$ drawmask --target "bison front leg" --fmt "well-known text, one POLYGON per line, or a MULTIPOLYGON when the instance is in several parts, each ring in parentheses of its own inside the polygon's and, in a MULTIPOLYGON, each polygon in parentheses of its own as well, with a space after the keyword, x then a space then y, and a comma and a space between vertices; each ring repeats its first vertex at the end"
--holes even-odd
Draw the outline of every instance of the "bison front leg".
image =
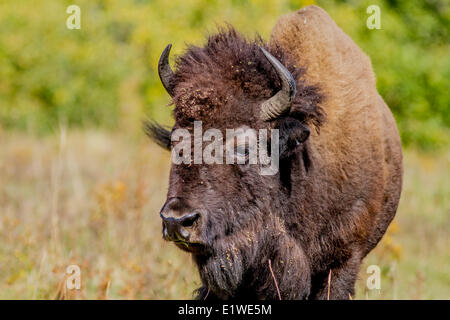
POLYGON ((196 295, 195 299, 198 300, 215 301, 220 300, 214 293, 205 286, 203 286, 195 290, 194 294, 196 294, 196 295))
POLYGON ((262 258, 262 263, 257 271, 253 274, 257 296, 259 299, 280 300, 292 300, 307 299, 310 293, 311 287, 311 274, 309 261, 300 245, 290 236, 284 234, 275 240, 268 241, 267 246, 272 246, 271 250, 274 254, 270 257, 262 258))
POLYGON ((326 272, 322 272, 313 276, 312 281, 312 289, 309 299, 314 300, 344 300, 353 299, 355 292, 355 284, 360 267, 361 259, 355 257, 350 259, 342 265, 336 268, 333 268, 326 272))

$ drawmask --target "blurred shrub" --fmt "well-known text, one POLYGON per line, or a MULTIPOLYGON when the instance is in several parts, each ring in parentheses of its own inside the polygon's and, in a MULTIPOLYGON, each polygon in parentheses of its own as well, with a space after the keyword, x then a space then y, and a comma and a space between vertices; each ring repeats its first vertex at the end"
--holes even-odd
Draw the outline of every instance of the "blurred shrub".
MULTIPOLYGON (((103 126, 113 128, 123 126, 125 119, 132 119, 126 125, 138 125, 140 119, 146 115, 168 122, 170 117, 170 109, 164 107, 169 100, 160 83, 156 71, 157 59, 168 42, 174 44, 172 58, 181 53, 187 43, 201 44, 206 33, 216 30, 216 24, 231 23, 240 31, 250 36, 256 31, 267 39, 277 18, 283 14, 314 2, 297 0, 225 0, 221 1, 181 0, 136 0, 114 1, 110 0, 42 1, 1 1, 0 6, 0 126, 7 128, 19 128, 37 132, 49 132, 62 123, 71 127, 103 126), (65 23, 68 16, 65 11, 70 3, 81 6, 81 30, 67 30, 65 23)), ((449 141, 449 96, 450 62, 448 58, 449 46, 449 6, 445 0, 410 1, 383 0, 377 1, 356 1, 318 1, 318 5, 327 10, 340 26, 371 56, 378 79, 378 88, 397 118, 404 143, 429 148, 448 145, 449 141), (366 7, 372 3, 381 6, 381 30, 367 30, 366 25, 366 7)))

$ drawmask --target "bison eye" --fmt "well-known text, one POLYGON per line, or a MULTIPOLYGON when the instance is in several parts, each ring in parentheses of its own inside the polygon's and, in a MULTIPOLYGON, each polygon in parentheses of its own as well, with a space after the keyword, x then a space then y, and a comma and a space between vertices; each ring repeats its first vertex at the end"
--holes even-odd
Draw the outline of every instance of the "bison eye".
POLYGON ((247 145, 243 144, 239 145, 237 145, 236 150, 236 152, 237 156, 242 157, 244 158, 248 156, 249 153, 247 145))

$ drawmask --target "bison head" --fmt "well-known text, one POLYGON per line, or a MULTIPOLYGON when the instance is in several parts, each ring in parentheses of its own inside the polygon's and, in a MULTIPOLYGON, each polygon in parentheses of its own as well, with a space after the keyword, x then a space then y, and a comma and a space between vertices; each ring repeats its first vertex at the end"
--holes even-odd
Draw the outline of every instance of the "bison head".
MULTIPOLYGON (((190 46, 186 53, 176 60, 176 73, 169 67, 168 58, 171 45, 166 47, 159 61, 159 75, 174 104, 175 126, 170 131, 153 122, 146 123, 146 132, 162 146, 170 150, 175 148, 177 143, 171 139, 171 132, 181 129, 191 134, 193 138, 190 142, 194 154, 194 134, 196 120, 202 123, 202 132, 214 129, 226 136, 226 129, 244 129, 265 130, 269 133, 278 130, 279 141, 274 144, 271 139, 272 135, 267 134, 266 149, 271 154, 278 152, 280 159, 280 168, 274 175, 261 175, 261 163, 250 163, 248 159, 250 146, 248 142, 242 146, 236 144, 239 139, 224 140, 223 144, 232 144, 236 151, 236 156, 244 160, 239 163, 227 164, 198 162, 194 160, 172 165, 167 199, 160 213, 162 220, 164 238, 175 243, 180 249, 191 252, 198 266, 204 287, 213 295, 224 298, 246 294, 246 288, 259 296, 276 296, 274 277, 279 280, 278 286, 304 286, 306 295, 309 284, 308 261, 299 243, 295 225, 296 210, 291 200, 292 184, 300 185, 306 177, 311 162, 308 153, 309 126, 318 128, 324 117, 318 105, 320 95, 315 87, 306 85, 302 77, 302 69, 292 63, 288 54, 275 44, 271 46, 264 44, 260 38, 249 42, 230 28, 210 37, 203 48, 190 46), (298 282, 291 280, 298 276, 298 282), (290 281, 282 281, 289 276, 290 281)), ((201 144, 205 149, 209 143, 204 136, 201 144)))

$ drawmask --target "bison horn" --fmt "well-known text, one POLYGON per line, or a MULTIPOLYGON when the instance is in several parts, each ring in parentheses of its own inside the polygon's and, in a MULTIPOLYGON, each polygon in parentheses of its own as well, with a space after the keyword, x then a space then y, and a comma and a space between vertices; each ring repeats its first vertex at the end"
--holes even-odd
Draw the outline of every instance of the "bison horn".
POLYGON ((291 73, 277 59, 264 49, 265 48, 259 47, 265 56, 271 64, 275 69, 280 79, 282 87, 280 91, 275 95, 261 104, 261 112, 260 117, 265 121, 269 121, 278 118, 282 114, 288 111, 295 96, 296 92, 296 84, 294 79, 291 73))
POLYGON ((169 64, 169 56, 172 45, 173 44, 168 44, 162 53, 159 60, 158 65, 158 73, 162 83, 164 87, 171 97, 172 95, 173 97, 173 80, 174 74, 169 64))

